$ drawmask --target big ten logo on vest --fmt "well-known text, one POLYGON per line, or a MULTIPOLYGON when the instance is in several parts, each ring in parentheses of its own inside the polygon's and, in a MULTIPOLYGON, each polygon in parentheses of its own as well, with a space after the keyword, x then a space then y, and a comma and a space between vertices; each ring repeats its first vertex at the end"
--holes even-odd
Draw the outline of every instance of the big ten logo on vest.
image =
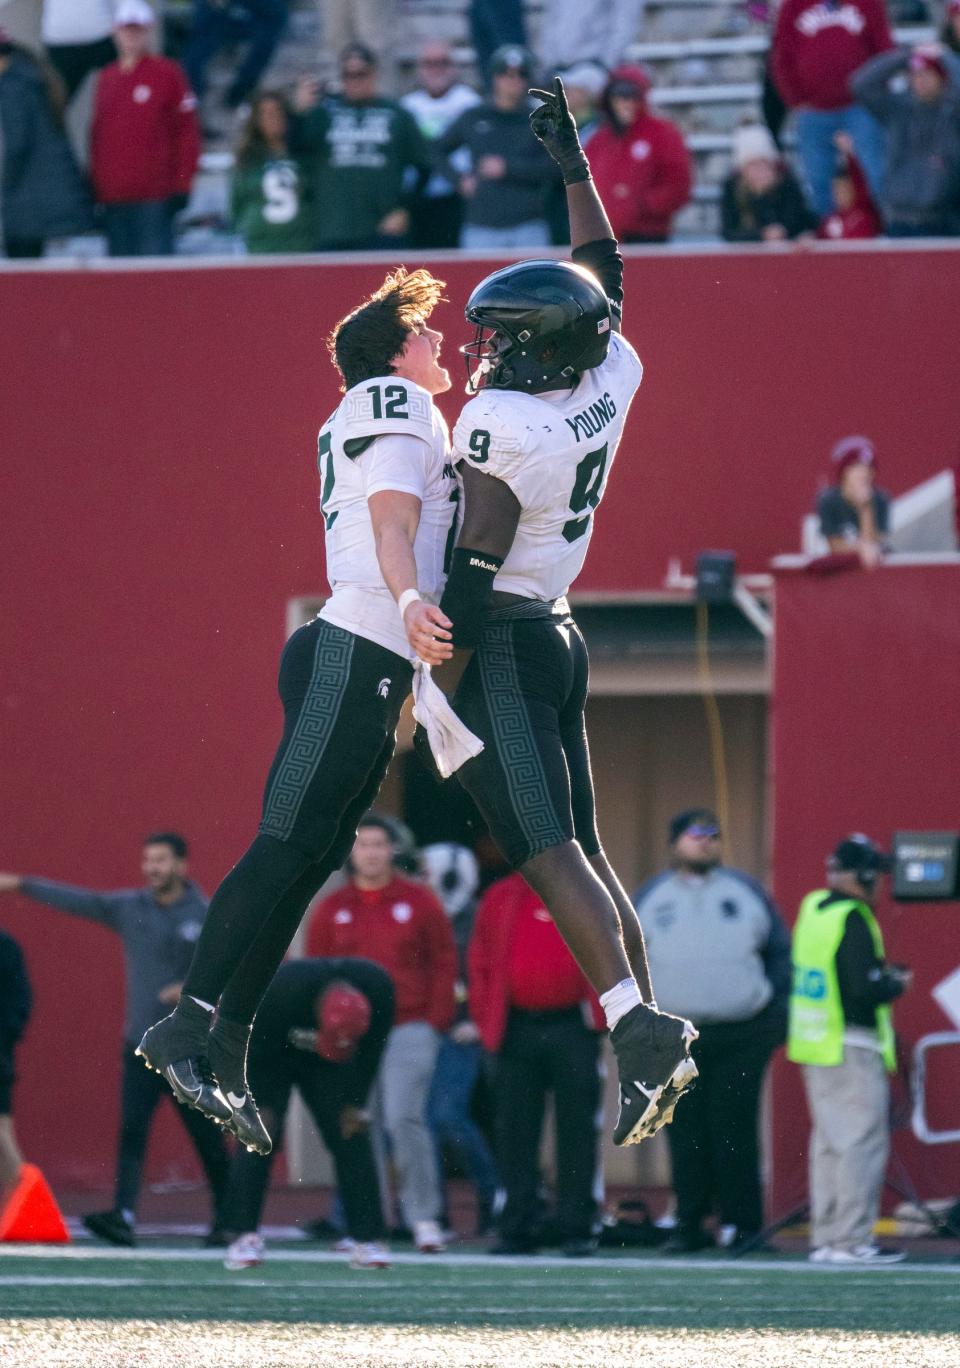
POLYGON ((826 997, 827 988, 825 976, 821 970, 810 969, 800 965, 795 965, 793 989, 795 994, 814 1000, 821 1000, 826 997))
POLYGON ((409 903, 396 903, 391 909, 393 918, 399 923, 403 924, 410 921, 414 911, 409 903))
POLYGON ((602 398, 594 402, 586 409, 571 418, 567 417, 565 421, 574 433, 579 444, 581 437, 588 438, 598 435, 604 427, 612 421, 617 412, 615 404, 609 392, 605 392, 602 398))

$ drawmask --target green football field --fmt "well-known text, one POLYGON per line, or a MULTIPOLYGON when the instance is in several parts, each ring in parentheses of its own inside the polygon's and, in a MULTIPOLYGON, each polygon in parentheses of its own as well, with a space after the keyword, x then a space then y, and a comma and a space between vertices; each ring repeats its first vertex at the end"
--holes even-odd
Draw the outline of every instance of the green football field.
POLYGON ((484 1368, 488 1365, 654 1365, 658 1368, 786 1368, 813 1365, 877 1368, 958 1368, 960 1364, 960 1263, 943 1261, 866 1270, 816 1268, 790 1256, 747 1260, 627 1258, 507 1260, 451 1255, 439 1260, 407 1255, 386 1272, 355 1272, 332 1255, 293 1249, 273 1250, 262 1268, 229 1274, 218 1254, 161 1246, 119 1257, 113 1250, 19 1251, 9 1246, 0 1255, 0 1364, 42 1368, 143 1365, 242 1368, 422 1366, 426 1368, 484 1368))

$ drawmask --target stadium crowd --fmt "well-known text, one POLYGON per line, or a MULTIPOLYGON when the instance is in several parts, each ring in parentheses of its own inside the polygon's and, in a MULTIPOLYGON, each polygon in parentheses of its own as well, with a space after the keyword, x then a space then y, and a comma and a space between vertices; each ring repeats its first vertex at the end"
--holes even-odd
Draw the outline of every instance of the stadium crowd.
MULTIPOLYGON (((682 130, 650 101, 654 78, 631 54, 644 35, 643 5, 617 3, 613 23, 605 3, 545 3, 534 41, 529 43, 522 4, 472 2, 469 9, 472 54, 434 38, 423 43, 411 77, 388 38, 400 19, 389 0, 345 0, 322 7, 329 71, 281 84, 269 80, 289 17, 287 0, 194 0, 186 29, 139 0, 44 0, 40 50, 0 27, 0 219, 6 256, 31 258, 98 228, 112 256, 171 254, 184 224, 216 221, 221 248, 254 253, 546 246, 567 240, 562 183, 527 124, 530 86, 562 74, 601 197, 621 242, 665 243, 693 192, 693 158, 682 130), (203 146, 231 153, 229 202, 213 210, 193 199, 203 146), (207 71, 222 47, 235 54, 226 88, 210 89, 207 71), (72 112, 68 137, 63 118, 92 74, 89 116, 72 112)), ((855 0, 836 8, 805 0, 783 0, 774 26, 762 113, 731 133, 731 172, 722 185, 720 233, 730 243, 958 235, 960 222, 960 0, 948 0, 939 41, 896 47, 883 0, 855 0)))

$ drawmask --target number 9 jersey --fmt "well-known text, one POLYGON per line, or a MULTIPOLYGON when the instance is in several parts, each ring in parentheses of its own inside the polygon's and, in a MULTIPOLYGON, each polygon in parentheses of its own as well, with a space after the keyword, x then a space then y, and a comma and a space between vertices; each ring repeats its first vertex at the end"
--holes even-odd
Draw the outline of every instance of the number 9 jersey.
POLYGON ((635 350, 621 335, 613 333, 604 362, 584 372, 574 389, 533 394, 501 389, 483 391, 465 405, 453 433, 453 460, 457 467, 468 461, 476 470, 502 480, 514 493, 522 509, 514 541, 494 582, 494 589, 548 602, 564 596, 581 571, 592 535, 593 515, 603 496, 631 401, 642 380, 643 368, 635 350))

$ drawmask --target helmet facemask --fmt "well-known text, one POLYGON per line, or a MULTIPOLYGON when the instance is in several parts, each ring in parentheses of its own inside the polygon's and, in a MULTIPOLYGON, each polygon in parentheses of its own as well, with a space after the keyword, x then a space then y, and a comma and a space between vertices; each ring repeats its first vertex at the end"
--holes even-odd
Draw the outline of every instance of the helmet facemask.
POLYGON ((465 393, 473 395, 486 388, 503 387, 513 378, 512 370, 504 365, 505 358, 515 345, 515 340, 501 328, 495 328, 477 321, 473 341, 462 346, 459 350, 465 359, 467 379, 465 393))

